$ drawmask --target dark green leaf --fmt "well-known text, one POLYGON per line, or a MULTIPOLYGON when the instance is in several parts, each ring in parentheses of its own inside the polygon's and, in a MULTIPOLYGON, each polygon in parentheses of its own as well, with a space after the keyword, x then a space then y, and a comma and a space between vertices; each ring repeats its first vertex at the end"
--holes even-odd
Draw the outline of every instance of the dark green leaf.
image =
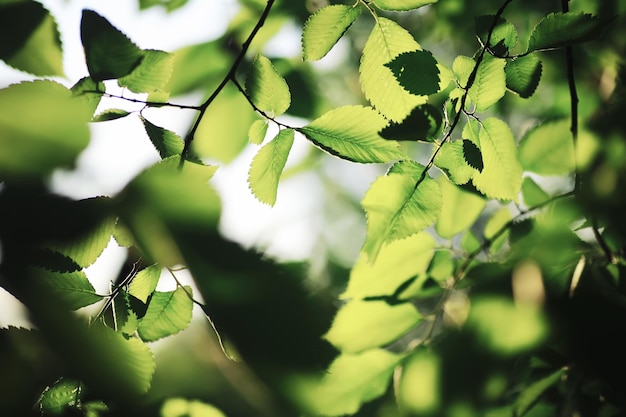
POLYGON ((432 142, 440 135, 443 127, 443 114, 439 109, 429 104, 425 104, 416 107, 402 122, 391 122, 390 125, 384 128, 380 131, 380 135, 386 139, 397 140, 420 141, 432 142))
POLYGON ((131 73, 142 61, 144 53, 121 32, 106 19, 94 11, 85 9, 82 14, 81 27, 81 38, 85 54, 87 66, 92 79, 96 81, 121 78, 131 73))
POLYGON ((401 53, 384 66, 390 68, 400 85, 410 93, 418 96, 434 94, 439 91, 440 78, 436 60, 430 52, 422 50, 401 53))
POLYGON ((514 417, 520 417, 526 414, 539 399, 544 392, 554 385, 562 381, 565 374, 565 369, 558 369, 527 387, 520 394, 515 402, 514 409, 514 417))
POLYGON ((603 30, 604 22, 593 15, 580 12, 570 12, 566 13, 552 13, 543 18, 534 28, 530 36, 527 51, 544 50, 559 48, 584 42, 597 38, 603 30))
MULTIPOLYGON (((507 56, 516 44, 518 36, 515 27, 505 19, 500 17, 493 28, 490 39, 489 48, 496 56, 507 56)), ((485 16, 479 16, 475 18, 475 23, 476 31, 483 44, 486 44, 489 31, 492 27, 495 16, 491 15, 487 15, 485 16)))
POLYGON ((92 120, 94 122, 101 122, 119 119, 125 117, 131 113, 127 111, 122 109, 108 109, 94 116, 92 120))
POLYGON ((484 166, 483 163, 482 155, 477 145, 473 142, 469 140, 462 140, 464 158, 468 165, 480 172, 482 171, 484 166))
POLYGON ((46 387, 37 402, 42 415, 58 415, 63 413, 70 408, 77 408, 80 404, 84 393, 82 385, 80 381, 72 379, 64 379, 62 378, 54 383, 54 385, 46 387))
POLYGON ((505 67, 506 81, 507 88, 517 93, 523 98, 528 98, 535 92, 540 80, 542 72, 542 64, 538 57, 534 55, 528 55, 522 57, 516 58, 508 61, 505 67))

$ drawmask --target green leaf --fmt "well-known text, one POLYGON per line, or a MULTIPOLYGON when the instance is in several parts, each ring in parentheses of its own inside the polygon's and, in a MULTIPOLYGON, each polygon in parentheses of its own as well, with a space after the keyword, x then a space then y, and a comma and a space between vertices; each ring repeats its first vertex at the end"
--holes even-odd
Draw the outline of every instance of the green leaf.
POLYGON ((473 193, 466 191, 452 183, 443 176, 437 179, 441 189, 442 199, 441 215, 439 215, 435 225, 435 229, 438 235, 444 238, 451 238, 458 233, 468 229, 476 221, 486 204, 485 199, 473 193))
POLYGON ((264 140, 267 133, 268 128, 268 124, 266 120, 255 120, 250 126, 248 133, 250 144, 261 144, 264 140))
POLYGON ((552 13, 546 16, 536 25, 531 34, 528 45, 527 52, 560 48, 588 41, 597 38, 600 34, 605 23, 596 17, 582 12, 570 12, 566 13, 552 13))
POLYGON ((527 207, 532 207, 537 206, 543 204, 549 200, 550 196, 530 177, 524 177, 522 184, 522 197, 524 202, 527 207))
POLYGON ((575 166, 574 146, 570 129, 570 123, 568 119, 560 119, 541 124, 530 130, 523 138, 520 142, 519 149, 519 154, 520 160, 524 169, 542 175, 560 175, 567 174, 574 170, 575 166))
POLYGON ((82 14, 81 27, 81 38, 85 54, 88 71, 92 79, 96 81, 121 78, 131 73, 141 62, 145 53, 140 49, 106 19, 93 11, 85 9, 82 14))
POLYGON ((3 42, 0 46, 0 58, 14 68, 39 76, 63 76, 62 45, 56 22, 52 16, 38 1, 5 1, 0 6, 0 38, 3 42))
POLYGON ((438 282, 444 283, 453 276, 455 264, 450 250, 444 249, 436 250, 428 268, 428 276, 438 282))
POLYGON ((177 333, 188 327, 191 321, 193 305, 193 302, 188 294, 192 291, 188 285, 169 292, 154 292, 145 315, 139 323, 138 332, 140 336, 144 341, 151 342, 177 333))
POLYGON ((433 94, 439 91, 440 78, 436 60, 430 52, 421 50, 402 53, 394 58, 389 62, 384 65, 391 70, 399 84, 406 90, 413 95, 420 96, 433 94))
POLYGON ((413 95, 403 88, 396 80, 392 71, 385 65, 403 53, 422 49, 409 32, 390 19, 379 17, 364 47, 359 69, 361 86, 365 96, 376 109, 389 119, 393 121, 401 121, 418 105, 423 104, 427 101, 427 97, 413 95))
POLYGON ((483 170, 484 166, 480 150, 476 144, 470 140, 462 140, 463 156, 467 164, 474 169, 480 172, 483 170))
POLYGON ((522 179, 522 167, 519 162, 514 137, 507 124, 497 118, 490 118, 483 121, 479 134, 480 148, 484 164, 484 168, 481 172, 475 171, 472 180, 477 189, 488 197, 504 200, 516 200, 521 187, 522 179))
POLYGON ((84 395, 81 382, 77 380, 61 378, 51 386, 46 387, 37 402, 38 407, 43 415, 56 415, 63 414, 68 408, 78 408, 84 395))
POLYGON ((152 295, 156 288, 160 277, 162 268, 156 264, 145 268, 138 272, 129 286, 128 293, 145 303, 147 303, 148 298, 152 295))
POLYGON ((433 142, 441 134, 443 126, 443 114, 439 109, 429 104, 417 106, 401 123, 393 122, 379 132, 384 139, 433 142))
POLYGON ((360 7, 355 2, 355 6, 339 5, 331 5, 321 8, 308 18, 304 25, 302 35, 302 47, 304 60, 311 61, 318 60, 325 56, 332 48, 361 13, 360 7))
POLYGON ((514 405, 514 417, 520 417, 526 414, 540 398, 544 392, 553 386, 562 381, 565 374, 566 370, 562 368, 553 372, 539 380, 536 381, 524 389, 517 398, 514 405))
POLYGON ((498 251, 505 243, 509 233, 508 230, 498 235, 497 234, 511 221, 512 217, 511 213, 508 207, 502 207, 491 216, 486 222, 483 233, 486 240, 493 240, 490 246, 491 251, 494 253, 498 251))
POLYGON ((276 70, 269 59, 259 54, 253 62, 247 75, 245 85, 247 93, 254 104, 261 110, 265 112, 269 112, 271 116, 277 116, 282 114, 289 108, 291 101, 291 97, 288 85, 284 79, 276 70))
POLYGON ((103 297, 97 294, 94 288, 83 271, 75 271, 67 273, 52 272, 37 269, 36 274, 49 285, 50 290, 56 294, 65 304, 69 309, 74 310, 93 304, 103 299, 103 297))
POLYGON ((161 408, 159 416, 162 417, 227 417, 222 411, 215 407, 197 400, 189 400, 182 398, 167 398, 164 402, 161 408))
POLYGON ((387 175, 379 177, 372 185, 363 198, 362 205, 367 215, 367 231, 363 251, 368 255, 370 262, 374 262, 383 246, 395 240, 406 238, 421 231, 436 221, 440 211, 442 203, 441 192, 438 184, 428 175, 423 172, 425 168, 417 163, 409 162, 399 162, 392 167, 387 175), (417 187, 416 182, 425 175, 417 187))
POLYGON ((7 176, 22 177, 32 177, 49 174, 55 168, 72 166, 79 153, 87 146, 89 139, 89 130, 87 124, 92 115, 87 113, 90 109, 85 107, 80 101, 74 98, 68 89, 52 81, 42 80, 11 85, 0 91, 0 165, 0 178, 5 180, 7 176))
POLYGON ((481 248, 481 243, 475 235, 471 231, 467 231, 463 236, 461 240, 461 246, 464 251, 468 253, 472 253, 477 250, 481 248))
POLYGON ((467 183, 472 177, 475 170, 466 161, 463 148, 463 141, 458 140, 453 142, 445 142, 436 156, 434 162, 436 166, 443 170, 452 182, 459 185, 467 183))
POLYGON ((469 91, 469 97, 476 107, 476 111, 483 111, 490 107, 501 99, 504 95, 506 91, 506 77, 504 69, 507 61, 503 59, 493 58, 489 55, 485 55, 484 59, 480 65, 474 81, 469 91))
POLYGON ((315 144, 328 152, 341 158, 355 162, 368 163, 384 163, 405 158, 405 154, 400 150, 397 143, 384 140, 379 136, 378 132, 387 126, 387 120, 372 108, 360 106, 345 106, 331 110, 309 124, 296 130, 302 133, 315 144))
POLYGON ((506 82, 507 88, 517 93, 521 98, 527 98, 533 95, 539 83, 542 72, 542 63, 536 55, 527 55, 525 56, 509 60, 505 66, 506 82))
POLYGON ((187 4, 189 0, 139 0, 140 10, 144 10, 154 6, 162 6, 168 11, 166 12, 171 12, 180 8, 187 4))
POLYGON ((338 312, 325 338, 329 341, 343 353, 358 353, 365 350, 386 345, 394 341, 407 332, 420 321, 421 316, 412 304, 406 303, 391 305, 384 301, 369 301, 353 300, 344 305, 338 312))
POLYGON ((373 2, 376 6, 382 10, 400 11, 404 11, 416 9, 430 4, 436 3, 439 0, 374 0, 373 2))
POLYGON ((306 381, 297 388, 301 395, 305 408, 309 410, 309 414, 331 416, 351 415, 357 412, 361 405, 382 395, 387 389, 395 367, 403 357, 380 349, 373 349, 357 354, 342 354, 333 361, 326 374, 318 383, 306 381))
POLYGON ((102 81, 96 82, 89 77, 84 77, 71 87, 71 91, 76 100, 82 104, 82 106, 89 115, 93 115, 100 102, 102 95, 105 90, 104 84, 102 81))
POLYGON ((131 113, 127 111, 122 109, 108 109, 94 116, 92 120, 94 122, 101 122, 119 119, 125 117, 131 113))
POLYGON ((410 412, 414 415, 436 415, 441 413, 435 413, 441 405, 443 364, 437 353, 422 346, 414 351, 404 364, 397 387, 396 394, 398 402, 402 408, 410 412))
POLYGON ((153 124, 142 116, 139 116, 150 139, 162 159, 177 155, 181 155, 184 145, 183 140, 175 133, 167 129, 157 126, 153 124))
MULTIPOLYGON (((499 17, 492 31, 489 44, 489 49, 498 56, 507 56, 517 43, 518 35, 514 26, 504 18, 499 17)), ((489 32, 494 22, 495 15, 487 15, 485 16, 477 16, 475 19, 475 23, 476 31, 483 45, 486 44, 489 32)))
POLYGON ((279 180, 286 163, 294 140, 294 131, 291 129, 282 129, 274 139, 260 149, 251 164, 248 177, 248 181, 252 192, 258 200, 271 206, 275 205, 279 180))
POLYGON ((139 64, 133 69, 131 73, 118 79, 118 83, 120 87, 125 87, 134 92, 154 94, 160 92, 165 95, 168 93, 163 91, 172 73, 174 58, 173 54, 158 50, 143 50, 143 58, 139 64))

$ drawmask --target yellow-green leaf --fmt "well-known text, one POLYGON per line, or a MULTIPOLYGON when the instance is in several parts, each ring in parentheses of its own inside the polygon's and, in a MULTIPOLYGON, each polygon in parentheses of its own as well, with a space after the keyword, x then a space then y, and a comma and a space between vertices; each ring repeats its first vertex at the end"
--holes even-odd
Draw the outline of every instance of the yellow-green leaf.
POLYGON ((250 126, 248 133, 250 144, 261 144, 265 138, 268 128, 268 124, 266 120, 255 120, 250 126))
POLYGON ((360 8, 356 2, 354 6, 340 5, 331 5, 321 8, 308 18, 303 28, 302 37, 303 58, 308 61, 319 60, 327 54, 361 13, 360 8))
POLYGON ((146 303, 149 297, 155 290, 160 277, 162 268, 158 265, 155 264, 145 268, 138 272, 131 282, 128 291, 129 293, 144 303, 146 303))
POLYGON ((141 338, 145 341, 154 341, 177 333, 184 329, 189 325, 192 316, 193 302, 189 295, 191 292, 191 287, 185 286, 169 292, 154 292, 149 304, 145 315, 139 323, 138 332, 141 338))
POLYGON ((566 119, 562 119, 544 123, 534 128, 528 132, 520 142, 519 151, 520 160, 524 169, 542 175, 563 175, 572 171, 575 166, 574 146, 570 129, 570 122, 566 119))
POLYGON ((163 90, 169 79, 172 73, 174 59, 174 55, 160 50, 143 50, 144 55, 140 64, 129 74, 118 79, 118 83, 121 87, 125 87, 134 92, 154 94, 160 92, 166 97, 168 93, 163 90))
POLYGON ((247 76, 245 85, 247 93, 252 101, 260 110, 270 113, 271 116, 277 116, 284 113, 289 107, 291 102, 291 97, 288 85, 272 64, 270 60, 266 57, 259 55, 253 62, 247 76))
POLYGON ((274 139, 261 148, 253 160, 249 170, 248 181, 252 192, 260 201, 271 206, 275 204, 276 200, 278 184, 294 140, 294 131, 291 129, 285 129, 280 131, 274 139))
POLYGON ((374 0, 373 3, 379 8, 383 10, 400 11, 404 11, 416 9, 430 4, 436 3, 439 0, 374 0))
POLYGON ((473 193, 466 191, 452 183, 443 176, 437 179, 440 186, 442 195, 442 202, 441 213, 438 218, 435 227, 438 234, 444 238, 450 238, 459 233, 469 228, 476 220, 482 211, 486 204, 485 199, 473 193))

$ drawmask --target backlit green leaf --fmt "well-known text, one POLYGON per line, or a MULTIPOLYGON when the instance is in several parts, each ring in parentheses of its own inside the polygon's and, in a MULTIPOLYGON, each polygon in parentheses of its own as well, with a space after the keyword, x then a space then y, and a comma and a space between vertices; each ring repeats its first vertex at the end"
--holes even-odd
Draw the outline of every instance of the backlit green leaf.
POLYGON ((0 37, 2 41, 0 47, 0 58, 12 67, 40 76, 63 76, 62 48, 61 41, 56 22, 52 16, 38 1, 10 1, 0 4, 0 37))
POLYGON ((265 138, 266 134, 267 134, 268 124, 266 120, 255 120, 250 126, 248 133, 250 143, 255 144, 261 144, 265 138))
POLYGON ((140 11, 154 6, 162 6, 168 11, 166 12, 171 12, 180 8, 187 4, 189 0, 139 0, 140 11))
POLYGON ((421 316, 412 304, 406 303, 391 305, 384 301, 367 301, 353 300, 344 305, 338 312, 329 331, 324 337, 344 353, 357 353, 369 349, 386 345, 394 341, 404 334, 419 322, 421 316))
POLYGON ((494 252, 498 251, 504 244, 509 234, 509 231, 499 234, 507 225, 512 220, 512 215, 508 207, 502 207, 491 216, 487 221, 485 225, 483 234, 486 240, 493 240, 489 248, 494 252))
POLYGON ((79 406, 84 395, 81 382, 77 380, 62 378, 54 383, 54 385, 46 387, 37 402, 42 415, 58 415, 63 413, 69 408, 73 408, 79 406))
POLYGON ((288 158, 294 139, 294 131, 291 129, 282 129, 273 140, 261 148, 253 160, 249 170, 248 181, 252 192, 260 201, 271 206, 275 205, 279 180, 288 158))
POLYGON ((561 175, 569 173, 573 170, 575 165, 574 154, 574 148, 569 120, 565 119, 561 119, 544 123, 534 128, 528 132, 520 142, 519 151, 520 160, 524 169, 542 175, 561 175))
POLYGON ((158 265, 155 264, 145 268, 138 272, 132 281, 127 292, 135 297, 145 303, 147 303, 148 298, 155 290, 160 277, 162 268, 158 265))
POLYGON ((97 294, 94 288, 83 271, 75 271, 67 273, 52 272, 41 270, 37 270, 38 275, 47 285, 65 304, 70 309, 75 310, 92 304, 102 300, 103 297, 97 294))
POLYGON ((154 341, 177 333, 184 329, 189 325, 192 316, 193 302, 187 293, 191 293, 191 288, 187 286, 178 288, 174 291, 164 292, 154 292, 145 315, 142 319, 139 325, 138 330, 140 337, 145 341, 154 341))
POLYGON ((87 146, 89 139, 89 131, 87 123, 91 117, 90 109, 84 106, 82 102, 72 96, 71 91, 52 81, 42 80, 12 85, 0 91, 0 165, 0 178, 4 179, 8 176, 29 177, 44 175, 59 167, 71 167, 79 153, 87 146))
POLYGON ((106 19, 92 10, 83 10, 81 24, 81 39, 85 53, 86 61, 90 76, 96 81, 121 78, 131 73, 141 62, 145 53, 140 49, 106 19))
POLYGON ((160 411, 160 417, 227 417, 224 413, 213 405, 207 404, 197 400, 189 400, 182 398, 169 398, 164 401, 160 411))
POLYGON ((269 59, 259 54, 253 62, 247 75, 245 85, 247 93, 252 101, 260 110, 270 113, 271 116, 277 116, 284 113, 290 107, 291 97, 288 86, 284 79, 276 70, 269 59))
POLYGON ((535 92, 540 80, 542 72, 542 63, 536 55, 527 55, 525 56, 509 60, 505 67, 506 80, 507 88, 517 93, 523 98, 528 98, 535 92))
POLYGON ((183 140, 175 133, 167 129, 157 126, 153 124, 142 116, 140 116, 148 136, 162 159, 177 155, 181 155, 184 145, 183 140))
POLYGON ((489 55, 485 55, 485 57, 480 65, 474 81, 469 91, 469 97, 476 107, 476 111, 483 111, 490 107, 501 99, 504 95, 506 91, 506 77, 504 69, 507 61, 503 59, 493 58, 489 55))
POLYGON ((94 116, 92 120, 94 122, 101 122, 119 119, 125 117, 131 113, 127 111, 122 109, 108 109, 94 116))
POLYGON ((516 200, 521 187, 522 179, 522 168, 517 155, 517 149, 513 135, 507 124, 497 118, 490 118, 483 121, 479 136, 481 153, 483 158, 484 168, 481 172, 475 171, 472 180, 477 189, 488 197, 505 200, 516 200))
POLYGON ((397 143, 385 140, 380 137, 378 132, 387 126, 388 121, 372 108, 360 106, 345 106, 331 110, 309 124, 296 130, 302 133, 315 144, 328 152, 341 158, 356 162, 367 163, 384 163, 398 159, 402 159, 406 156, 399 148, 397 143))
POLYGON ((373 349, 357 354, 342 354, 335 359, 320 382, 303 384, 299 388, 305 407, 314 415, 337 416, 355 414, 361 405, 382 395, 387 389, 395 367, 403 357, 380 349, 373 349))
POLYGON ((584 13, 569 12, 567 13, 552 13, 543 18, 534 28, 530 36, 527 51, 553 49, 567 46, 588 41, 594 39, 599 36, 603 28, 604 22, 592 15, 584 13))
POLYGON ((410 93, 417 96, 428 95, 433 94, 439 91, 440 78, 436 60, 430 52, 421 50, 406 52, 402 53, 394 58, 384 66, 390 68, 399 84, 410 93))
POLYGON ((171 75, 173 67, 174 58, 173 54, 158 50, 143 50, 144 56, 140 63, 133 69, 131 73, 118 79, 118 83, 121 87, 125 87, 134 92, 154 94, 160 91, 166 98, 167 94, 163 90, 171 75))
POLYGON ((105 90, 104 83, 101 81, 97 82, 89 77, 84 77, 71 87, 71 91, 74 96, 82 105, 86 113, 93 115, 101 100, 102 94, 105 90))
POLYGON ((383 10, 403 11, 415 9, 419 8, 426 5, 432 4, 437 2, 439 0, 374 0, 373 3, 379 8, 383 10))
POLYGON ((442 202, 441 213, 438 217, 435 225, 435 229, 440 236, 444 238, 450 238, 457 234, 469 228, 476 220, 486 205, 485 199, 473 193, 466 191, 452 183, 443 176, 437 179, 440 186, 442 195, 442 202))
POLYGON ((463 141, 458 140, 453 142, 447 142, 443 144, 441 149, 436 156, 434 161, 436 166, 444 171, 452 182, 459 185, 467 183, 472 177, 475 170, 469 165, 465 159, 463 148, 463 141))
POLYGON ((321 8, 308 18, 303 28, 302 39, 303 58, 309 61, 318 60, 326 55, 361 13, 361 10, 356 3, 354 6, 340 5, 331 5, 321 8))
POLYGON ((522 185, 522 197, 524 202, 527 207, 533 207, 544 203, 550 199, 550 196, 530 177, 524 177, 522 185))
POLYGON ((554 385, 562 381, 565 374, 565 369, 561 368, 536 381, 524 389, 517 398, 514 405, 515 417, 520 417, 526 414, 536 402, 537 402, 544 392, 554 385))
POLYGON ((406 238, 421 231, 436 221, 440 211, 442 203, 441 192, 437 183, 430 176, 423 172, 425 168, 417 163, 409 162, 400 162, 393 166, 387 175, 379 177, 372 185, 363 198, 362 205, 367 215, 367 231, 363 251, 369 256, 370 262, 375 262, 377 256, 384 245, 396 240, 406 238), (416 188, 417 181, 424 176, 416 188))
POLYGON ((436 415, 435 411, 441 406, 442 382, 442 362, 438 354, 429 349, 422 347, 418 347, 411 355, 404 364, 403 368, 396 391, 399 404, 405 409, 410 411, 416 415, 436 415))
POLYGON ((388 126, 381 130, 380 135, 385 138, 395 140, 423 141, 432 142, 440 135, 443 127, 443 114, 439 109, 427 103, 416 107, 401 123, 393 122, 388 126))
MULTIPOLYGON (((497 56, 507 56, 517 43, 518 35, 514 26, 505 19, 500 17, 493 28, 490 39, 489 45, 489 49, 494 52, 497 56)), ((485 16, 476 16, 475 21, 476 31, 483 44, 486 44, 489 32, 493 25, 495 16, 491 15, 485 16)))
POLYGON ((360 81, 363 92, 372 105, 386 117, 393 121, 402 121, 418 104, 424 104, 428 99, 424 96, 415 96, 403 88, 397 81, 392 71, 385 65, 402 53, 420 50, 420 46, 414 39, 410 33, 393 21, 386 18, 379 17, 369 37, 363 50, 362 57, 359 69, 360 75, 360 81))

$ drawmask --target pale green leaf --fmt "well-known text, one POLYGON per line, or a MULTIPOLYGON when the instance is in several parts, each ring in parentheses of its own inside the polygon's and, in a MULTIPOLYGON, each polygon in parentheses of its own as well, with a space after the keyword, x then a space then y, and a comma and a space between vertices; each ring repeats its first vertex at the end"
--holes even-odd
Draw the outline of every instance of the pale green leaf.
POLYGON ((568 119, 561 119, 544 123, 530 130, 520 142, 519 149, 519 156, 524 170, 530 171, 543 175, 561 175, 570 173, 575 168, 575 162, 574 147, 570 127, 570 123, 568 119))
POLYGON ((163 404, 160 411, 160 417, 226 417, 226 415, 220 410, 212 405, 196 400, 189 400, 182 398, 176 398, 167 398, 163 404))
POLYGON ((158 92, 162 92, 172 73, 174 59, 174 55, 160 50, 143 50, 144 55, 139 65, 136 66, 131 73, 118 79, 118 83, 121 87, 125 87, 134 92, 139 93, 146 93, 153 94, 158 92))
POLYGON ((436 156, 434 162, 437 167, 443 170, 452 182, 459 185, 467 183, 472 177, 475 170, 470 166, 468 164, 464 157, 463 146, 463 141, 458 140, 453 142, 445 142, 436 156))
POLYGON ((357 353, 372 348, 384 346, 394 341, 407 332, 419 322, 421 317, 416 308, 411 303, 404 303, 391 305, 384 301, 371 301, 353 300, 344 305, 338 312, 329 330, 324 337, 343 353, 357 353))
POLYGON ((390 68, 396 79, 401 86, 410 93, 417 96, 428 95, 438 93, 440 84, 439 69, 436 60, 430 52, 421 50, 405 52, 397 56, 384 66, 390 68))
POLYGON ((90 110, 67 89, 61 85, 47 80, 15 84, 0 90, 0 164, 0 177, 4 180, 7 176, 30 177, 45 175, 57 167, 72 167, 78 155, 87 145, 90 137, 87 123, 91 117, 90 110))
POLYGON ((265 138, 268 128, 268 124, 266 120, 255 120, 250 126, 248 133, 250 144, 261 144, 265 138))
POLYGON ((103 297, 97 294, 94 288, 83 271, 75 271, 67 273, 51 272, 37 269, 36 272, 40 279, 45 280, 46 284, 50 289, 50 291, 57 295, 62 300, 68 308, 75 310, 92 304, 102 300, 103 297))
POLYGON ((282 129, 273 140, 261 148, 253 160, 250 167, 248 178, 250 189, 258 200, 271 206, 275 205, 279 180, 288 158, 294 139, 294 131, 291 129, 282 129))
POLYGON ((331 5, 321 8, 308 18, 303 28, 302 39, 303 58, 308 61, 319 60, 327 54, 361 13, 361 10, 356 3, 354 6, 340 5, 331 5))
POLYGON ((481 243, 475 235, 471 231, 467 231, 463 236, 461 240, 461 245, 462 249, 468 253, 472 253, 477 250, 481 247, 481 243))
POLYGON ((427 100, 427 96, 415 96, 404 89, 397 81, 392 71, 385 65, 402 53, 420 50, 422 49, 409 32, 390 19, 379 17, 364 47, 360 64, 360 81, 363 92, 372 105, 386 117, 393 121, 402 121, 417 105, 424 104, 427 100))
POLYGON ((489 49, 498 56, 507 56, 517 43, 518 36, 517 31, 513 25, 505 19, 501 17, 499 17, 494 26, 494 20, 495 16, 491 15, 487 15, 483 16, 477 16, 475 19, 476 32, 481 40, 482 44, 486 44, 488 35, 493 25, 493 30, 491 34, 489 45, 489 49))
POLYGON ((525 177, 523 180, 521 189, 522 193, 522 197, 524 202, 527 207, 532 207, 537 206, 543 204, 549 200, 550 196, 530 177, 525 177))
POLYGON ((284 79, 277 71, 268 58, 259 54, 253 62, 247 75, 245 85, 247 93, 252 101, 260 110, 270 113, 271 116, 277 116, 282 114, 289 108, 291 101, 291 97, 288 85, 284 79))
POLYGON ((552 13, 544 17, 534 28, 530 36, 527 51, 543 50, 559 48, 588 41, 594 39, 599 36, 603 28, 604 22, 592 15, 580 12, 569 12, 567 13, 552 13))
POLYGON ((387 126, 387 120, 372 108, 360 106, 345 106, 331 110, 309 124, 296 130, 302 133, 315 144, 328 152, 341 158, 356 162, 367 163, 384 163, 407 157, 399 148, 396 142, 385 140, 377 133, 387 126))
POLYGON ((439 185, 430 176, 423 172, 425 168, 417 163, 409 162, 400 162, 393 166, 387 175, 379 177, 372 185, 363 198, 362 205, 367 215, 367 231, 363 251, 368 255, 370 262, 374 262, 383 246, 395 240, 406 238, 421 231, 435 222, 440 212, 442 201, 439 185), (422 180, 416 188, 417 181, 422 180))
POLYGON ((514 417, 520 417, 525 415, 540 398, 544 392, 553 386, 562 381, 565 374, 565 369, 561 368, 534 382, 524 389, 517 398, 514 405, 514 417))
POLYGON ((101 122, 119 119, 125 117, 131 113, 127 111, 122 109, 108 109, 94 116, 92 120, 94 122, 101 122))
POLYGON ((191 293, 191 288, 187 286, 168 292, 154 292, 149 304, 145 315, 139 323, 138 332, 141 338, 145 341, 154 341, 177 333, 185 329, 191 321, 193 305, 193 301, 187 293, 191 293))
POLYGON ((81 25, 81 39, 83 46, 88 70, 92 79, 96 81, 121 78, 131 73, 141 62, 145 53, 140 49, 106 19, 94 11, 85 9, 82 14, 81 25))
POLYGON ((39 76, 60 76, 64 75, 63 68, 62 45, 56 22, 53 17, 38 1, 11 1, 0 4, 0 37, 2 41, 0 47, 0 58, 14 68, 39 76))
POLYGON ((373 3, 379 8, 383 10, 400 11, 404 11, 416 9, 430 4, 436 3, 439 0, 374 0, 373 3))
POLYGON ((509 233, 508 229, 504 233, 500 233, 509 223, 512 219, 512 215, 508 207, 502 207, 491 216, 486 222, 483 233, 486 240, 492 240, 490 246, 491 252, 497 252, 505 243, 509 233))
POLYGON ((490 107, 501 99, 504 95, 506 91, 506 77, 504 69, 507 61, 503 59, 494 58, 486 54, 479 67, 476 77, 469 91, 469 97, 476 107, 476 111, 483 111, 490 107))
POLYGON ((39 409, 43 415, 59 415, 64 413, 70 408, 78 407, 81 403, 84 393, 82 389, 82 384, 79 380, 62 378, 52 385, 47 387, 42 393, 37 402, 39 409))
POLYGON ((142 116, 140 116, 142 122, 150 140, 162 159, 177 155, 181 155, 184 145, 183 140, 175 133, 167 129, 157 126, 153 124, 142 116))
POLYGON ((517 149, 513 135, 507 124, 497 118, 490 118, 483 121, 479 135, 480 147, 484 164, 484 168, 481 172, 475 171, 472 181, 477 189, 488 197, 504 200, 516 200, 521 187, 522 179, 522 168, 517 155, 517 149))
POLYGON ((450 238, 459 233, 469 228, 476 220, 486 205, 485 199, 473 193, 464 190, 451 182, 443 176, 437 179, 441 189, 442 199, 441 213, 439 216, 435 225, 435 229, 439 235, 444 238, 450 238))
POLYGON ((440 357, 433 351, 422 346, 415 350, 405 362, 400 377, 397 387, 396 393, 399 404, 406 410, 411 412, 415 415, 438 415, 437 411, 441 405, 442 398, 442 377, 443 365, 440 357))
MULTIPOLYGON (((178 9, 182 7, 188 3, 188 0, 139 0, 140 11, 154 6, 162 6, 166 9, 168 13, 178 9)), ((196 417, 195 415, 190 417, 196 417)))
POLYGON ((162 268, 158 265, 155 264, 140 270, 132 280, 128 290, 128 293, 145 303, 147 303, 148 298, 155 290, 160 277, 162 268))
POLYGON ((429 276, 437 282, 446 282, 453 275, 455 263, 454 262, 451 251, 446 249, 440 249, 435 252, 427 271, 429 276))
POLYGON ((384 394, 387 389, 395 368, 402 358, 401 355, 394 354, 381 349, 373 349, 357 354, 342 354, 335 359, 321 381, 304 381, 296 387, 299 392, 305 408, 309 410, 309 414, 329 416, 335 416, 350 415, 356 413, 363 404, 384 394))
POLYGON ((456 77, 460 86, 465 87, 467 84, 470 75, 476 63, 471 57, 460 55, 455 58, 453 62, 452 69, 453 73, 456 77))
POLYGON ((540 80, 542 72, 542 63, 536 55, 527 55, 525 56, 509 60, 508 59, 505 69, 507 88, 517 93, 521 98, 528 98, 535 92, 540 80))

